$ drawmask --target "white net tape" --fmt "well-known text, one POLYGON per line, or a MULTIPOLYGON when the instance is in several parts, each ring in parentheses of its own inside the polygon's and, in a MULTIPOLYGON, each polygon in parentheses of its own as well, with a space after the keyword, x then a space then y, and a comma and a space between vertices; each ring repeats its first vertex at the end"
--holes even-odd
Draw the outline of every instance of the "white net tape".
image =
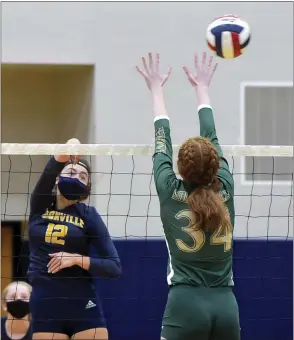
MULTIPOLYGON (((154 145, 136 145, 128 144, 124 145, 98 144, 29 144, 7 143, 2 143, 1 148, 1 153, 7 155, 46 155, 65 154, 78 155, 123 156, 151 156, 154 151, 154 145)), ((222 147, 223 151, 226 156, 245 156, 268 157, 293 157, 293 146, 273 146, 251 145, 224 145, 222 147)), ((174 152, 178 151, 179 146, 173 145, 174 152)))

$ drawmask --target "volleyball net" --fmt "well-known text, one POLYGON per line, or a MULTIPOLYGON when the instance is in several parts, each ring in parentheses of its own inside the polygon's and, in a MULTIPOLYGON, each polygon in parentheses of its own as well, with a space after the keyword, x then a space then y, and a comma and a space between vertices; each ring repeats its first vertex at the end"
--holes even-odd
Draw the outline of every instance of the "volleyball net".
MULTIPOLYGON (((105 306, 110 328, 119 333, 117 339, 133 339, 128 325, 135 325, 139 329, 148 329, 156 334, 164 307, 166 265, 167 257, 164 241, 159 249, 153 242, 163 239, 163 232, 160 219, 159 204, 153 180, 152 165, 153 146, 149 145, 47 144, 8 144, 2 143, 2 194, 1 213, 2 223, 9 221, 22 221, 23 225, 21 239, 27 242, 27 223, 29 215, 29 200, 34 187, 50 156, 56 154, 85 155, 92 168, 92 190, 88 205, 94 205, 103 218, 116 245, 122 261, 123 276, 115 283, 100 284, 102 298, 106 296, 105 306), (142 240, 147 241, 137 247, 133 244, 142 240), (124 314, 126 305, 128 309, 128 315, 124 314)), ((222 146, 234 177, 235 185, 235 208, 236 212, 234 240, 240 239, 244 243, 237 244, 234 251, 234 272, 241 317, 247 319, 245 327, 248 332, 267 329, 278 319, 281 330, 288 329, 292 319, 292 273, 289 254, 284 242, 293 239, 293 146, 222 146), (253 240, 262 241, 256 246, 252 245, 253 240), (276 306, 274 308, 266 308, 267 304, 276 306), (280 240, 282 245, 277 245, 276 240, 280 240)), ((174 145, 174 156, 176 159, 178 147, 174 145)))
MULTIPOLYGON (((32 191, 50 155, 57 154, 86 155, 91 165, 92 171, 92 189, 89 204, 95 206, 106 222, 110 232, 114 238, 148 237, 152 238, 163 236, 159 214, 159 205, 155 190, 152 172, 152 165, 153 145, 110 145, 88 144, 73 145, 65 144, 20 144, 2 143, 2 208, 1 212, 2 220, 16 220, 27 221, 29 213, 29 199, 32 191)), ((293 146, 223 146, 223 152, 228 161, 235 180, 235 202, 236 210, 235 237, 272 238, 284 238, 293 237, 292 221, 293 213, 293 165, 292 161, 293 153, 293 146)), ((176 158, 178 147, 174 145, 174 156, 176 158)))

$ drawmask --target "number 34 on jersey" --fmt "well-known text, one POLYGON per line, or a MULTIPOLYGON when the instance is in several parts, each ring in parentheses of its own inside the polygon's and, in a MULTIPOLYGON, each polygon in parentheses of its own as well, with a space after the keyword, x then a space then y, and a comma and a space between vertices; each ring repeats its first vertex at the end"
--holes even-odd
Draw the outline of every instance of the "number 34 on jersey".
MULTIPOLYGON (((187 245, 184 241, 180 239, 176 239, 176 243, 178 248, 184 252, 188 252, 190 253, 199 251, 204 245, 206 241, 206 235, 204 231, 200 229, 195 229, 194 224, 195 226, 195 219, 193 213, 189 210, 182 210, 174 217, 178 220, 184 219, 187 221, 187 225, 184 227, 182 227, 183 232, 189 235, 193 241, 193 245, 187 245)), ((218 228, 210 237, 210 245, 214 246, 218 246, 223 245, 225 252, 230 251, 232 247, 232 232, 226 232, 225 234, 221 232, 221 228, 218 228)))

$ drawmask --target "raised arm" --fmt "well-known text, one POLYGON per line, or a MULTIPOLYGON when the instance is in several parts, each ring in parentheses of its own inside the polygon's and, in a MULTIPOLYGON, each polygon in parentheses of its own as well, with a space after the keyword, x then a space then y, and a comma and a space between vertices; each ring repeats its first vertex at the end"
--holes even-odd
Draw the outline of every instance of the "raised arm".
POLYGON ((34 217, 34 215, 42 214, 53 202, 53 198, 52 191, 56 182, 56 178, 62 170, 64 166, 64 163, 58 162, 55 157, 51 157, 41 175, 32 193, 30 201, 30 217, 34 217))
MULTIPOLYGON (((72 158, 78 160, 79 156, 72 157, 68 155, 57 155, 50 158, 37 183, 32 193, 30 201, 30 219, 35 215, 42 214, 52 203, 54 199, 52 192, 55 185, 57 176, 59 175, 63 168, 65 163, 72 158)), ((79 140, 73 138, 69 140, 68 139, 67 144, 80 144, 79 140)))
POLYGON ((213 65, 213 59, 211 56, 207 64, 206 54, 204 51, 201 64, 199 65, 198 56, 195 52, 194 60, 195 66, 195 75, 192 74, 187 67, 183 68, 190 82, 196 91, 198 106, 198 111, 200 126, 200 135, 210 140, 215 147, 220 158, 220 167, 218 173, 219 178, 227 188, 233 193, 234 187, 234 181, 227 162, 224 156, 217 137, 213 113, 210 103, 209 93, 208 91, 210 83, 218 64, 213 65))
POLYGON ((173 170, 173 165, 172 156, 173 152, 170 131, 169 119, 165 105, 163 90, 163 86, 168 79, 172 69, 170 67, 166 75, 162 75, 159 70, 160 62, 160 57, 158 53, 154 57, 150 52, 148 56, 149 61, 148 66, 144 56, 142 59, 143 69, 137 67, 138 72, 142 75, 146 82, 147 86, 151 92, 153 103, 154 122, 155 130, 155 149, 153 157, 153 167, 155 183, 160 202, 171 195, 177 182, 176 176, 173 170))

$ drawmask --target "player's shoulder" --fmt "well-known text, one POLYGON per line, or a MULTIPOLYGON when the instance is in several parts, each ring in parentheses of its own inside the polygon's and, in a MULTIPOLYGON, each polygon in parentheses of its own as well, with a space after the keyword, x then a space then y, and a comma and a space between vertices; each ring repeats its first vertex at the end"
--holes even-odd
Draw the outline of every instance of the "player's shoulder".
POLYGON ((76 209, 83 214, 90 214, 94 212, 95 211, 96 211, 95 207, 94 207, 83 202, 80 202, 76 204, 76 209))
POLYGON ((82 216, 86 217, 90 217, 90 218, 95 216, 99 216, 100 218, 100 215, 96 208, 93 206, 86 204, 82 202, 76 204, 76 208, 82 216))
POLYGON ((186 203, 189 193, 189 192, 185 186, 183 181, 181 179, 177 178, 177 180, 169 193, 169 202, 186 203))
POLYGON ((221 191, 225 192, 231 197, 229 198, 233 198, 234 194, 234 181, 233 176, 229 173, 225 176, 218 176, 218 178, 221 184, 221 191))
POLYGON ((219 181, 221 182, 220 195, 221 196, 223 201, 225 204, 229 204, 229 202, 233 202, 234 205, 234 188, 228 182, 224 181, 219 181))
POLYGON ((223 188, 233 196, 234 194, 234 180, 233 176, 225 159, 222 160, 225 161, 226 166, 224 166, 220 167, 219 172, 218 170, 217 176, 222 185, 223 188))

